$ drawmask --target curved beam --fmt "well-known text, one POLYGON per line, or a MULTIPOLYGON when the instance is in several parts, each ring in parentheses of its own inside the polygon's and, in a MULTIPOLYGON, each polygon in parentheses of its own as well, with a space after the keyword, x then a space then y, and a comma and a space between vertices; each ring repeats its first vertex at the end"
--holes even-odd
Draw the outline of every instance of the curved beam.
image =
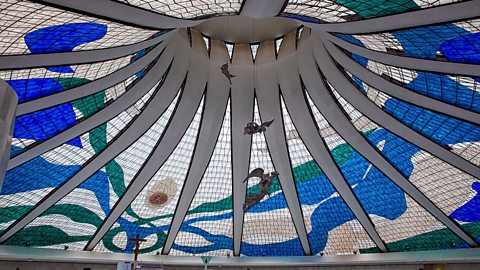
MULTIPOLYGON (((89 241, 84 250, 91 251, 98 243, 151 179, 168 158, 181 140, 188 128, 201 102, 206 82, 208 71, 204 68, 208 63, 208 56, 201 54, 193 49, 189 55, 190 59, 187 78, 182 95, 177 105, 177 108, 152 152, 143 165, 141 169, 132 180, 126 191, 116 203, 112 210, 101 226, 97 230, 91 240, 89 241)), ((200 42, 205 46, 203 40, 200 42)), ((194 43, 194 47, 199 45, 194 43)))
POLYGON ((237 76, 232 80, 231 93, 231 140, 232 152, 233 211, 233 235, 234 239, 233 256, 240 256, 243 227, 244 218, 243 205, 246 195, 247 182, 243 182, 245 176, 249 174, 250 148, 251 150, 252 137, 243 134, 245 124, 253 121, 254 89, 255 88, 254 79, 255 79, 253 61, 249 45, 245 44, 236 44, 231 66, 231 73, 237 76))
POLYGON ((242 9, 239 15, 254 18, 259 18, 272 17, 276 16, 281 13, 288 0, 281 0, 283 1, 275 0, 244 0, 242 9))
POLYGON ((438 61, 418 58, 394 55, 369 49, 350 43, 329 33, 322 33, 322 36, 335 44, 352 53, 359 55, 368 59, 388 65, 397 67, 430 72, 467 76, 476 77, 480 77, 480 69, 478 64, 474 64, 450 62, 438 61))
POLYGON ((262 120, 268 120, 275 119, 275 123, 265 133, 266 142, 275 168, 279 174, 278 178, 281 186, 296 230, 304 251, 305 255, 311 255, 311 253, 302 212, 293 176, 285 135, 279 93, 279 88, 277 80, 274 43, 271 41, 267 41, 260 44, 256 57, 255 64, 257 71, 257 77, 262 79, 256 80, 256 92, 259 110, 262 120))
POLYGON ((167 108, 173 100, 165 99, 161 92, 158 90, 152 100, 140 114, 134 122, 103 151, 98 154, 81 168, 76 174, 63 184, 50 193, 29 212, 10 226, 0 238, 0 243, 3 243, 21 229, 26 226, 36 218, 59 201, 76 188, 92 175, 106 165, 110 161, 126 149, 145 133, 156 121, 167 108))
POLYGON ((181 84, 185 76, 188 64, 187 50, 189 47, 189 41, 187 36, 183 43, 176 39, 176 46, 168 46, 160 59, 149 72, 129 90, 104 109, 49 139, 19 154, 10 160, 8 169, 14 168, 80 135, 100 125, 113 118, 132 105, 149 91, 165 73, 171 64, 171 69, 176 70, 175 76, 167 76, 159 91, 164 95, 166 99, 173 99, 178 88, 181 84), (175 57, 172 64, 172 59, 175 53, 175 57))
POLYGON ((65 52, 38 54, 8 55, 0 55, 0 70, 19 69, 65 65, 75 65, 106 61, 133 54, 142 50, 155 45, 161 42, 168 37, 171 33, 163 33, 162 35, 136 43, 129 45, 108 48, 102 49, 65 52))
POLYGON ((426 96, 393 83, 383 78, 359 64, 341 51, 330 42, 326 41, 325 46, 330 54, 335 60, 339 64, 354 75, 367 84, 391 96, 417 106, 449 116, 465 121, 480 125, 480 114, 475 112, 452 105, 426 96))
MULTIPOLYGON (((421 192, 380 154, 357 130, 353 125, 346 117, 343 111, 338 107, 337 103, 324 83, 320 73, 300 73, 313 101, 322 114, 329 122, 332 126, 350 145, 391 180, 420 205, 472 247, 478 247, 477 243, 453 220, 444 213, 429 199, 421 192)), ((331 79, 338 80, 332 77, 343 76, 338 70, 323 46, 318 56, 315 56, 318 64, 320 59, 324 59, 321 70, 325 72, 331 79)), ((358 109, 358 103, 371 104, 371 101, 362 99, 364 96, 357 92, 358 90, 347 81, 350 86, 344 84, 338 85, 339 89, 343 87, 347 88, 354 87, 356 92, 350 91, 354 98, 359 100, 354 104, 358 109)), ((383 117, 384 112, 380 110, 375 113, 383 117)), ((315 66, 315 63, 308 66, 315 66)), ((350 95, 349 99, 353 101, 350 95)), ((312 59, 309 61, 316 61, 312 59)))
POLYGON ((1 192, 3 185, 5 174, 9 160, 11 151, 12 137, 14 128, 15 118, 15 114, 18 102, 18 97, 16 93, 11 86, 1 79, 0 80, 0 102, 1 106, 0 111, 0 131, 1 129, 0 138, 0 192, 1 192))
POLYGON ((78 13, 85 14, 118 22, 143 28, 154 29, 160 30, 174 28, 184 28, 194 26, 202 22, 202 20, 195 21, 193 20, 180 19, 165 15, 119 2, 111 0, 33 0, 36 2, 68 10, 71 10, 78 13))
POLYGON ((220 67, 229 61, 228 53, 224 43, 219 41, 212 41, 211 46, 207 92, 202 119, 190 165, 183 187, 169 230, 162 252, 165 255, 169 253, 187 213, 191 203, 195 195, 213 154, 218 137, 221 130, 229 97, 230 87, 229 82, 225 76, 221 71, 220 67))
POLYGON ((282 42, 278 59, 278 76, 281 89, 288 111, 299 134, 315 161, 325 173, 329 180, 373 241, 382 252, 387 252, 387 248, 376 230, 374 225, 355 195, 352 189, 338 168, 317 129, 305 99, 299 97, 303 92, 298 69, 302 69, 302 73, 309 72, 317 72, 315 64, 309 67, 301 63, 306 59, 312 57, 312 51, 301 50, 295 53, 296 32, 292 35, 287 35, 282 42))
POLYGON ((126 66, 115 71, 103 77, 88 83, 60 92, 44 97, 23 103, 18 106, 17 116, 23 115, 57 105, 88 96, 113 86, 124 81, 128 78, 144 68, 152 62, 160 55, 160 59, 157 61, 162 61, 162 55, 163 50, 166 45, 164 41, 147 54, 126 66))
POLYGON ((327 78, 335 88, 345 99, 362 113, 381 126, 403 138, 413 144, 465 172, 473 176, 480 180, 480 167, 477 166, 437 144, 431 140, 411 129, 381 109, 360 92, 340 71, 336 66, 327 51, 324 45, 314 38, 312 39, 315 45, 314 55, 317 62, 327 78))
POLYGON ((332 32, 337 32, 351 34, 369 33, 390 31, 408 28, 426 26, 436 24, 444 24, 451 22, 470 19, 478 17, 480 13, 480 0, 471 0, 429 8, 387 16, 350 22, 321 24, 311 23, 305 23, 305 25, 319 31, 332 32))

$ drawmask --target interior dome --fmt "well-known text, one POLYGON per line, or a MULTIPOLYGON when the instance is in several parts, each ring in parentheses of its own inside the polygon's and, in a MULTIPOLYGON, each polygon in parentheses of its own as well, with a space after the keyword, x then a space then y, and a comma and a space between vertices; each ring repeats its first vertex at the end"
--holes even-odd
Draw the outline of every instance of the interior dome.
POLYGON ((435 1, 431 0, 379 1, 292 1, 249 0, 203 1, 104 0, 72 1, 62 0, 30 1, 10 0, 1 2, 0 77, 17 93, 18 99, 9 160, 0 194, 0 244, 80 251, 131 253, 136 246, 129 238, 144 237, 140 250, 143 254, 230 256, 289 256, 336 255, 467 248, 477 247, 480 240, 480 113, 480 24, 477 1, 435 1))

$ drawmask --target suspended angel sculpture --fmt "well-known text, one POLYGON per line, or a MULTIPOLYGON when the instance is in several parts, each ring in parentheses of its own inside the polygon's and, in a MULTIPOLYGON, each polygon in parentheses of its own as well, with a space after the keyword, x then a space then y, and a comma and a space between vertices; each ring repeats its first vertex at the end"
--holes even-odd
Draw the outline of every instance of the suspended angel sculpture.
POLYGON ((244 134, 249 135, 251 135, 262 132, 266 132, 266 128, 270 126, 274 121, 274 118, 273 120, 265 122, 260 125, 259 125, 255 122, 251 122, 247 123, 247 125, 244 129, 244 134))
POLYGON ((231 74, 228 69, 228 63, 226 63, 222 65, 221 68, 222 73, 226 76, 230 83, 231 86, 232 83, 231 78, 236 77, 236 75, 231 74))
POLYGON ((247 196, 243 205, 243 211, 245 212, 252 207, 261 201, 266 195, 270 196, 269 189, 273 182, 273 178, 279 175, 278 172, 274 171, 271 173, 264 173, 264 169, 260 168, 256 168, 250 172, 243 182, 247 182, 249 178, 257 177, 261 179, 259 183, 260 187, 260 191, 255 194, 251 194, 247 196))

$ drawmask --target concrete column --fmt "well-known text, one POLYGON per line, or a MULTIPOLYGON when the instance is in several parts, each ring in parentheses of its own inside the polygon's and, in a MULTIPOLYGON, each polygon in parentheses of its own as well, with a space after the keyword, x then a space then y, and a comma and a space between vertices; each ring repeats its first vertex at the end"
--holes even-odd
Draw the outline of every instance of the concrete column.
POLYGON ((1 191, 5 174, 10 156, 10 151, 11 147, 14 124, 15 117, 16 113, 16 109, 18 102, 18 98, 16 92, 4 81, 0 79, 0 191, 1 191))

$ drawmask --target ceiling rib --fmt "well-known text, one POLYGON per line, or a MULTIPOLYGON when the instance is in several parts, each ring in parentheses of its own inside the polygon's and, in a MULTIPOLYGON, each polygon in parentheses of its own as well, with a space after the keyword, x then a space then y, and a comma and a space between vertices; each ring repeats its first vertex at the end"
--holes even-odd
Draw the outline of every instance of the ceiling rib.
POLYGON ((452 220, 447 216, 412 184, 405 178, 369 144, 363 136, 359 134, 355 128, 346 117, 327 91, 326 86, 321 84, 321 78, 312 78, 302 72, 302 76, 312 99, 321 112, 328 120, 335 129, 350 145, 396 184, 406 193, 416 201, 436 218, 444 224, 451 230, 470 245, 475 246, 477 245, 474 240, 461 229, 457 223, 452 220))
POLYGON ((127 208, 142 190, 168 158, 180 141, 192 120, 202 99, 202 95, 198 96, 198 93, 203 94, 199 90, 196 96, 187 97, 188 94, 192 94, 192 91, 186 88, 183 93, 173 117, 158 142, 153 151, 129 185, 123 195, 117 202, 108 216, 95 233, 92 238, 86 246, 84 250, 89 251, 93 250, 98 243, 127 208), (182 104, 187 102, 188 105, 182 104))
MULTIPOLYGON (((374 148, 368 142, 357 130, 339 107, 324 83, 320 74, 316 73, 301 73, 302 77, 312 100, 320 111, 338 133, 357 151, 397 185, 407 194, 435 217, 472 247, 476 247, 477 243, 454 221, 444 213, 397 170, 374 148)), ((329 57, 325 49, 323 47, 318 57, 317 64, 319 59, 325 59, 321 67, 328 77, 337 76, 343 76, 329 57)), ((343 82, 339 79, 338 89, 353 87, 357 91, 355 87, 348 81, 343 82)), ((358 99, 365 103, 370 103, 369 100, 361 100, 362 94, 355 92, 353 98, 349 96, 348 100, 350 103, 354 99, 358 99)), ((308 61, 315 61, 311 59, 308 61)))
POLYGON ((0 79, 0 102, 2 105, 0 117, 0 131, 1 129, 0 138, 0 193, 4 184, 5 174, 10 157, 13 131, 14 131, 16 107, 18 103, 18 97, 13 88, 7 83, 4 80, 0 79))
POLYGON ((305 25, 313 29, 328 32, 336 32, 353 34, 368 33, 391 31, 401 29, 439 24, 469 19, 478 17, 480 13, 480 0, 469 0, 446 5, 397 14, 370 19, 360 20, 351 22, 319 24, 313 23, 305 23, 305 25))
MULTIPOLYGON (((189 54, 190 58, 186 81, 183 92, 178 103, 177 108, 165 130, 151 154, 133 180, 123 195, 118 201, 108 216, 89 242, 85 248, 88 252, 93 249, 136 197, 168 158, 182 138, 193 118, 202 99, 203 91, 207 82, 208 71, 204 68, 208 63, 207 56, 199 54, 194 48, 189 54)), ((199 46, 196 42, 193 46, 199 46)), ((179 84, 176 89, 180 88, 179 84)))
POLYGON ((249 169, 250 151, 253 137, 243 134, 245 124, 253 121, 254 103, 254 83, 255 73, 250 48, 248 44, 235 44, 235 53, 232 60, 231 72, 237 76, 232 80, 231 93, 231 137, 232 146, 233 200, 233 233, 234 241, 233 256, 240 256, 240 251, 242 238, 244 217, 243 204, 245 200, 247 184, 243 182, 244 178, 249 174, 249 169))
POLYGON ((161 254, 167 254, 169 253, 196 193, 213 153, 223 122, 229 98, 229 82, 226 77, 222 73, 220 67, 229 61, 229 57, 224 42, 212 41, 211 43, 207 92, 206 93, 206 99, 199 132, 192 157, 190 165, 180 197, 171 223, 166 241, 161 254))
POLYGON ((400 56, 377 51, 356 45, 337 37, 329 33, 322 33, 323 37, 346 50, 353 53, 374 61, 397 67, 429 72, 459 75, 475 77, 480 77, 480 69, 477 64, 438 61, 404 56, 400 56))
POLYGON ((132 6, 111 0, 33 0, 36 2, 78 12, 78 13, 92 15, 98 17, 107 19, 118 22, 143 28, 163 30, 163 29, 178 28, 182 28, 194 26, 202 22, 202 20, 195 21, 191 20, 180 19, 132 6))
POLYGON ((273 17, 278 15, 282 10, 288 0, 244 0, 243 5, 240 16, 245 16, 257 19, 260 18, 273 17))
MULTIPOLYGON (((165 73, 172 61, 175 51, 174 46, 170 46, 166 50, 162 57, 149 72, 129 90, 107 107, 68 129, 49 139, 19 154, 10 160, 8 165, 8 169, 12 169, 19 166, 24 163, 88 131, 111 119, 132 105, 149 91, 165 73)), ((167 99, 173 99, 177 90, 179 90, 174 88, 182 83, 183 78, 178 79, 176 76, 167 76, 159 91, 167 99)), ((185 76, 188 59, 185 55, 186 50, 179 50, 176 55, 172 65, 171 69, 175 70, 181 75, 185 76)))
POLYGON ((37 54, 9 55, 4 55, 0 56, 0 70, 21 69, 62 65, 75 65, 106 61, 133 54, 144 49, 155 45, 161 42, 170 36, 172 32, 168 32, 160 35, 134 44, 102 49, 65 52, 37 54))
POLYGON ((315 45, 314 54, 317 62, 321 69, 325 74, 328 80, 334 85, 336 90, 351 104, 370 119, 386 129, 394 133, 431 154, 436 156, 450 164, 471 175, 480 180, 480 167, 477 166, 466 160, 411 129, 378 107, 365 96, 361 94, 359 90, 351 83, 347 79, 336 66, 323 44, 315 39, 312 39, 315 45))
POLYGON ((297 67, 304 67, 303 72, 318 72, 311 66, 305 69, 305 65, 298 65, 297 62, 302 62, 305 57, 312 57, 311 50, 306 52, 305 48, 300 52, 294 53, 295 49, 295 38, 292 43, 287 37, 283 41, 280 50, 278 65, 279 63, 278 76, 280 85, 287 109, 298 132, 315 161, 324 172, 331 183, 348 206, 357 219, 377 246, 383 252, 387 252, 387 248, 376 230, 369 216, 365 211, 337 166, 334 161, 322 138, 317 130, 316 125, 308 108, 305 99, 301 98, 303 91, 297 67), (283 57, 282 50, 288 49, 288 56, 283 57))
POLYGON ((480 125, 480 114, 475 112, 452 105, 415 92, 384 79, 361 65, 342 52, 330 42, 326 41, 325 45, 330 55, 343 67, 364 82, 377 89, 381 89, 385 93, 409 103, 434 111, 465 121, 480 125))
POLYGON ((275 168, 279 174, 278 178, 284 194, 295 227, 304 251, 305 255, 311 255, 305 224, 294 180, 288 152, 286 138, 279 134, 284 134, 283 118, 281 108, 279 92, 279 88, 277 80, 274 41, 268 41, 260 44, 256 57, 255 64, 257 72, 256 85, 256 95, 260 114, 262 121, 269 121, 274 118, 275 121, 268 129, 265 133, 265 137, 272 161, 275 168))
POLYGON ((101 168, 127 148, 146 132, 155 122, 158 118, 167 108, 173 100, 175 96, 170 100, 164 98, 161 91, 157 91, 153 99, 140 114, 136 120, 114 140, 111 143, 105 150, 101 152, 85 165, 71 178, 59 187, 55 189, 49 194, 29 212, 10 226, 0 238, 0 243, 4 243, 9 238, 36 218, 68 194, 101 168))
POLYGON ((161 43, 150 52, 137 60, 120 69, 117 70, 103 77, 93 81, 65 91, 56 93, 51 95, 30 101, 19 105, 17 111, 17 116, 25 115, 29 113, 47 108, 81 98, 94 94, 102 90, 106 89, 124 81, 129 77, 146 67, 160 55, 164 49, 166 43, 161 43))
MULTIPOLYGON (((96 156, 69 180, 49 194, 28 213, 9 227, 0 237, 0 244, 4 242, 77 187, 141 136, 165 110, 172 101, 181 85, 180 77, 188 73, 185 89, 169 125, 146 161, 112 211, 84 249, 92 250, 168 158, 188 128, 189 117, 193 118, 203 95, 198 87, 209 82, 201 126, 185 183, 172 222, 163 252, 168 255, 213 153, 217 138, 208 134, 219 133, 225 111, 219 112, 228 102, 228 84, 218 69, 221 63, 207 62, 193 48, 190 63, 173 61, 186 70, 167 77, 174 77, 169 85, 178 87, 161 87, 133 124, 112 141, 108 148, 96 156), (210 72, 202 70, 210 63, 210 72)), ((317 69, 310 69, 318 65, 332 83, 345 98, 360 111, 383 127, 475 177, 480 179, 480 168, 447 150, 407 127, 373 104, 357 90, 339 70, 332 58, 367 83, 391 95, 416 105, 480 125, 479 114, 450 105, 413 92, 389 82, 358 64, 338 49, 333 43, 395 66, 417 67, 421 70, 449 73, 456 68, 462 73, 479 75, 476 65, 440 62, 390 55, 365 49, 341 40, 323 32, 321 37, 332 41, 323 43, 319 39, 315 49, 311 48, 315 55, 300 65, 300 72, 311 92, 312 99, 334 128, 358 151, 422 206, 472 247, 478 246, 474 239, 444 213, 397 170, 360 134, 338 106, 317 69)), ((238 127, 231 127, 233 132, 252 119, 253 87, 242 93, 252 82, 256 84, 260 111, 265 120, 278 119, 265 135, 273 162, 280 173, 279 179, 296 229, 306 255, 311 254, 301 208, 296 191, 285 137, 279 135, 284 129, 281 110, 278 84, 281 85, 287 107, 292 110, 291 117, 310 152, 330 179, 341 179, 332 183, 359 220, 381 250, 387 250, 369 218, 331 157, 322 138, 315 129, 315 124, 304 100, 297 97, 302 90, 300 78, 293 78, 291 71, 297 73, 296 66, 275 67, 269 64, 271 51, 260 46, 256 64, 261 80, 235 84, 242 77, 255 76, 252 70, 238 67, 232 88, 238 86, 237 95, 242 96, 236 104, 232 99, 232 125, 237 123, 238 127)), ((163 58, 165 43, 161 43, 150 53, 127 66, 89 84, 19 105, 18 116, 93 94, 123 81, 162 54, 160 59, 149 73, 115 103, 77 125, 20 154, 10 161, 9 169, 16 167, 110 119, 133 104, 159 80, 171 62, 163 58)), ((480 0, 471 0, 453 4, 362 21, 321 25, 309 24, 313 29, 349 33, 367 33, 442 23, 478 17, 480 12, 480 0)), ((202 22, 174 18, 111 0, 32 0, 42 3, 142 27, 158 29, 193 26, 202 22)), ((9 68, 24 68, 63 63, 88 63, 96 57, 95 61, 112 59, 112 55, 129 55, 126 51, 149 44, 154 45, 152 39, 130 45, 99 50, 49 54, 0 56, 0 67, 3 60, 9 68), (52 55, 59 58, 51 60, 52 55)), ((234 249, 239 256, 244 213, 238 209, 245 196, 246 184, 236 183, 248 169, 248 161, 251 137, 238 135, 237 140, 232 132, 232 151, 234 199, 234 249), (241 155, 234 159, 235 149, 241 155)), ((246 16, 266 16, 257 2, 271 3, 275 0, 245 0, 246 16)), ((164 57, 172 60, 174 52, 164 57)))

